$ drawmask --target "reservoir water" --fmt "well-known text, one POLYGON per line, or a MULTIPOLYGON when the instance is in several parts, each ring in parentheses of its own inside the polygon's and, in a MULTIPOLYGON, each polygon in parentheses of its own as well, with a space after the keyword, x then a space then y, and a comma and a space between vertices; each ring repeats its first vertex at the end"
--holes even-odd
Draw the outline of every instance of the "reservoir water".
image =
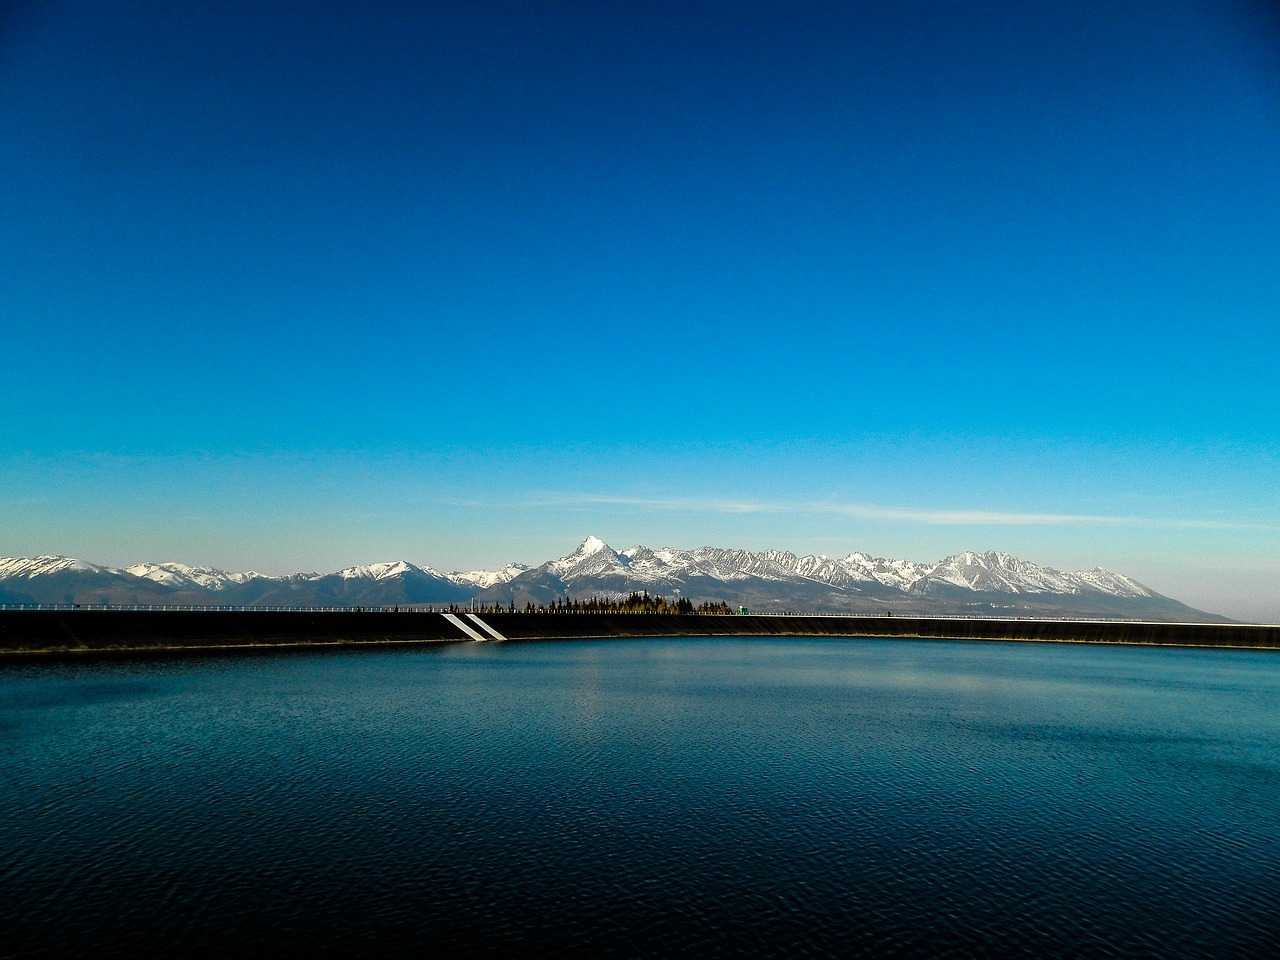
POLYGON ((0 669, 0 955, 490 954, 567 956, 1280 957, 1280 655, 1266 652, 855 639, 646 639, 444 646, 401 650, 5 666, 0 669))

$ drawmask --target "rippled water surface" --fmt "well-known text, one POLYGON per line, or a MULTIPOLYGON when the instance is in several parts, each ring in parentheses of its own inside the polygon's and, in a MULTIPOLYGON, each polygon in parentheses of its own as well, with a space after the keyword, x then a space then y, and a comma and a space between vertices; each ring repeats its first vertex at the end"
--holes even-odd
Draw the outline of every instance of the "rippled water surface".
POLYGON ((466 645, 407 650, 0 668, 0 954, 473 953, 572 956, 749 955, 1119 957, 1280 957, 1280 654, 1250 652, 868 640, 662 639, 466 645))

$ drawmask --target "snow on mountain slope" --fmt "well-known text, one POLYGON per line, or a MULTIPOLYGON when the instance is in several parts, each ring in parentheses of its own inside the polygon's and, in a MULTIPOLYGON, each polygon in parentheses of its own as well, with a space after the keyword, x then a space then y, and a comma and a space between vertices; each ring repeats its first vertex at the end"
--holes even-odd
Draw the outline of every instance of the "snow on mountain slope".
POLYGON ((527 566, 517 563, 510 563, 495 571, 487 570, 455 571, 444 574, 448 579, 460 585, 469 585, 482 589, 486 589, 495 585, 508 582, 528 570, 527 566))
POLYGON ((705 547, 701 547, 691 552, 691 561, 706 575, 726 581, 740 580, 755 577, 767 580, 787 579, 788 571, 766 555, 743 550, 705 547))
POLYGON ((1104 570, 1099 566, 1091 570, 1068 574, 1069 577, 1078 578, 1080 582, 1100 591, 1122 597, 1153 597, 1159 595, 1130 577, 1104 570))
POLYGON ((194 586, 213 591, 222 591, 232 584, 241 584, 257 578, 274 579, 252 571, 236 573, 205 566, 195 567, 175 562, 154 563, 146 562, 123 568, 122 572, 143 578, 167 586, 178 588, 194 586))
POLYGON ((418 568, 406 561, 400 560, 353 566, 337 571, 336 576, 346 579, 352 579, 365 578, 377 581, 399 576, 418 568))
POLYGON ((1001 552, 989 551, 984 553, 966 552, 944 559, 909 587, 918 591, 933 585, 945 584, 977 591, 989 591, 1022 594, 1050 594, 1077 595, 1088 592, 1096 592, 1119 597, 1153 597, 1154 593, 1136 581, 1101 569, 1073 573, 1059 571, 1016 558, 1001 552))
POLYGON ((659 583, 669 581, 673 576, 690 575, 699 572, 690 564, 680 560, 689 556, 686 552, 666 548, 654 550, 642 545, 638 545, 619 552, 620 562, 625 564, 630 575, 637 580, 659 583))
POLYGON ((871 557, 865 553, 855 552, 841 559, 840 564, 853 575, 897 589, 904 590, 927 574, 933 565, 907 560, 896 560, 871 557))
POLYGON ((606 543, 593 535, 589 535, 578 548, 577 553, 583 556, 591 555, 601 551, 610 549, 606 543))
POLYGON ((999 591, 1015 593, 1075 593, 1079 588, 1062 575, 1054 571, 1021 561, 1006 554, 996 552, 978 553, 967 551, 940 561, 922 579, 935 584, 946 584, 979 591, 999 591))
POLYGON ((573 553, 558 560, 548 562, 537 569, 545 571, 567 582, 577 579, 615 575, 626 576, 630 565, 630 558, 619 554, 597 537, 589 536, 573 553))
POLYGON ((24 577, 29 578, 67 571, 99 573, 117 573, 121 571, 62 556, 44 555, 34 558, 0 558, 0 579, 24 577))

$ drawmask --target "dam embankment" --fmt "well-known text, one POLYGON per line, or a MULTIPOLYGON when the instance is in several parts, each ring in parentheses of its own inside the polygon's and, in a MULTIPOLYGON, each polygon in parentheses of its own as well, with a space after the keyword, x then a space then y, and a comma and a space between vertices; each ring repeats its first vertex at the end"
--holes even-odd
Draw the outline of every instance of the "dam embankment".
POLYGON ((1121 621, 822 616, 686 616, 657 614, 525 613, 446 614, 413 610, 388 611, 126 610, 0 610, 0 658, 84 656, 97 654, 331 647, 496 640, 528 640, 692 636, 809 636, 1102 643, 1237 648, 1280 649, 1280 626, 1243 624, 1185 624, 1121 621))

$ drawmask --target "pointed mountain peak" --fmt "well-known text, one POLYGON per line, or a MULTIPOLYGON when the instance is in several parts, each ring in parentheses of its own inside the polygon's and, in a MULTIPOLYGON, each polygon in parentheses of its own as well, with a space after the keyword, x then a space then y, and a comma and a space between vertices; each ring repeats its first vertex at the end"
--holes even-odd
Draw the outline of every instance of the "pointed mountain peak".
POLYGON ((629 558, 616 552, 598 537, 588 536, 573 553, 554 561, 550 561, 541 568, 561 577, 570 577, 601 573, 606 570, 621 572, 630 562, 629 558))
POLYGON ((611 549, 604 541, 593 535, 587 537, 575 551, 576 555, 585 557, 602 551, 611 549))

